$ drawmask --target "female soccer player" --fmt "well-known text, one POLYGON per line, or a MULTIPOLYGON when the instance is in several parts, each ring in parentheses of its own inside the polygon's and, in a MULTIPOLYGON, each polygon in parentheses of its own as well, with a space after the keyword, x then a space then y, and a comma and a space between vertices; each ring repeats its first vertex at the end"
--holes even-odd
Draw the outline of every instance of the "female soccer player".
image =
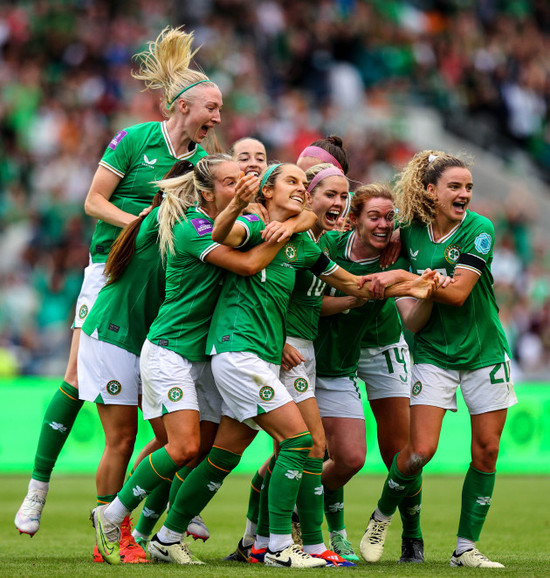
MULTIPOLYGON (((312 447, 312 438, 296 405, 277 377, 284 339, 284 318, 295 276, 295 269, 309 268, 328 282, 359 296, 371 295, 366 288, 360 289, 361 280, 335 266, 306 234, 302 233, 291 238, 270 265, 254 276, 247 278, 236 275, 228 275, 213 317, 207 343, 207 351, 212 354, 212 368, 217 386, 224 400, 223 415, 213 448, 208 457, 188 477, 179 492, 161 531, 153 541, 169 555, 186 547, 180 541, 188 521, 203 509, 239 461, 242 453, 256 435, 258 426, 268 432, 279 445, 280 451, 272 473, 269 497, 270 539, 264 562, 271 566, 315 567, 327 565, 325 560, 308 555, 292 543, 290 521, 305 461, 312 447)), ((306 181, 304 172, 293 164, 277 164, 269 167, 263 175, 260 187, 260 196, 272 221, 283 221, 300 213, 304 205, 306 181)), ((241 248, 259 244, 264 226, 257 215, 246 215, 235 222, 246 203, 237 196, 217 218, 212 237, 241 248)), ((408 291, 425 295, 430 291, 431 281, 422 279, 405 285, 408 291)))
POLYGON ((423 468, 435 454, 446 410, 456 411, 456 391, 459 384, 471 417, 471 463, 464 482, 456 548, 451 558, 451 566, 499 568, 504 566, 487 558, 475 548, 491 503, 499 444, 508 408, 517 402, 510 376, 509 348, 499 319, 490 270, 494 240, 494 227, 488 219, 468 210, 473 188, 471 172, 464 160, 440 151, 422 151, 413 158, 401 173, 397 186, 397 202, 400 212, 402 248, 415 272, 430 267, 453 277, 454 283, 435 292, 432 312, 427 323, 414 337, 412 378, 410 439, 393 461, 377 507, 371 517, 361 543, 361 554, 366 561, 375 562, 380 559, 388 528, 396 508, 406 496, 414 495, 421 490, 423 468))
MULTIPOLYGON (((146 419, 162 418, 168 441, 166 445, 141 462, 132 476, 109 506, 100 506, 93 511, 93 518, 99 551, 108 563, 120 564, 119 540, 120 512, 131 512, 146 494, 173 476, 182 466, 191 464, 199 451, 199 419, 215 424, 219 422, 221 401, 211 378, 210 367, 205 354, 205 342, 211 315, 218 296, 224 267, 243 275, 251 275, 265 267, 281 246, 264 244, 246 253, 222 246, 212 241, 211 233, 214 216, 230 201, 236 190, 252 195, 258 187, 258 178, 252 174, 239 180, 239 167, 226 155, 211 155, 200 160, 192 173, 179 178, 162 181, 158 184, 166 196, 159 210, 159 231, 161 254, 166 255, 166 297, 149 331, 141 352, 140 367, 143 383, 143 412, 146 419)), ((153 540, 149 547, 152 557, 163 559, 162 549, 153 540)), ((180 550, 178 554, 190 563, 190 553, 180 550)))
POLYGON ((199 146, 210 130, 219 123, 222 98, 219 88, 202 73, 189 67, 195 53, 192 49, 193 34, 184 33, 181 29, 165 28, 148 49, 140 54, 140 68, 133 76, 145 82, 146 88, 162 89, 162 109, 167 119, 162 122, 148 122, 121 130, 108 145, 93 179, 85 204, 87 214, 98 219, 90 249, 90 263, 85 271, 83 284, 77 303, 71 349, 64 381, 54 396, 44 416, 28 492, 15 518, 15 524, 21 533, 33 535, 38 531, 53 468, 83 403, 78 397, 77 357, 81 328, 106 278, 103 273, 110 248, 121 228, 131 223, 142 210, 150 204, 156 190, 151 183, 162 178, 176 161, 184 159, 194 164, 207 153, 199 146))
POLYGON ((263 143, 257 139, 250 137, 243 137, 233 143, 227 152, 239 165, 240 170, 246 175, 253 172, 257 177, 267 168, 267 155, 265 147, 263 143))

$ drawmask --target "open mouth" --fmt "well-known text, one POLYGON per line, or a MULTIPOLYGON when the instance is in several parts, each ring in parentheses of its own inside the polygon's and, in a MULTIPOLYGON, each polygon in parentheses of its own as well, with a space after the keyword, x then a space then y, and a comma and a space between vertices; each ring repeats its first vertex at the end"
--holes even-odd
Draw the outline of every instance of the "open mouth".
POLYGON ((335 225, 340 216, 340 211, 332 210, 326 212, 325 217, 325 218, 331 225, 335 225))
POLYGON ((372 236, 381 240, 386 240, 388 237, 388 233, 380 233, 382 232, 375 233, 373 232, 372 236))
POLYGON ((253 175, 257 177, 260 175, 259 171, 253 168, 251 168, 246 170, 245 175, 253 174, 253 175))
POLYGON ((454 202, 452 206, 458 211, 461 212, 465 211, 467 204, 466 202, 454 202))

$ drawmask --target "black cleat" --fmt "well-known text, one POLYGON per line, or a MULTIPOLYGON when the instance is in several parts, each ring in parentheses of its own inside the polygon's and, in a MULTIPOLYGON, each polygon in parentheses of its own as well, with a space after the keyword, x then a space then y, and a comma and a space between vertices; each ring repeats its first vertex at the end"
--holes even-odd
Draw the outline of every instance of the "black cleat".
POLYGON ((399 558, 399 563, 424 563, 424 543, 422 539, 402 537, 402 552, 400 560, 399 558))
POLYGON ((250 556, 250 552, 252 548, 252 545, 245 547, 241 538, 235 551, 231 554, 223 558, 224 561, 228 561, 248 563, 250 556))

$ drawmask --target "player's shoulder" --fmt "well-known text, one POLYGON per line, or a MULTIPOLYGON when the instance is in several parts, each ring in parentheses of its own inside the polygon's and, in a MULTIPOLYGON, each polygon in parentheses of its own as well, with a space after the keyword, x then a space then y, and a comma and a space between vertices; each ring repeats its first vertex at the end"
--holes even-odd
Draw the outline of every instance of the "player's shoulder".
POLYGON ((466 217, 464 224, 468 226, 473 228, 486 229, 494 233, 494 226, 491 220, 487 217, 478 213, 469 210, 466 217))

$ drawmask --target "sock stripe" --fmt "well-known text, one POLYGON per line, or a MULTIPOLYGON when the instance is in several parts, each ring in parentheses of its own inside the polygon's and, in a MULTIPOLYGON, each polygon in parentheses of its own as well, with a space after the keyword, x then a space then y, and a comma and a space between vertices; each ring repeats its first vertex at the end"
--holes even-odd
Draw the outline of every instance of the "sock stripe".
POLYGON ((176 477, 182 482, 186 481, 185 480, 185 478, 182 478, 177 471, 175 474, 175 478, 176 477))
POLYGON ((59 389, 61 392, 74 401, 80 401, 79 398, 76 398, 72 396, 65 391, 64 391, 62 387, 60 385, 59 389))
POLYGON ((242 455, 242 453, 237 453, 230 450, 228 450, 220 446, 213 445, 212 448, 214 448, 219 449, 223 451, 231 454, 237 456, 241 457, 242 455))
POLYGON ((312 472, 304 469, 303 472, 305 474, 320 476, 323 474, 320 472, 312 472))
POLYGON ((259 494, 261 494, 261 489, 256 488, 251 482, 251 486, 253 490, 259 494))
POLYGON ((305 435, 311 435, 309 430, 306 430, 306 431, 299 433, 293 436, 291 436, 285 439, 288 440, 295 439, 305 435))
POLYGON ((148 458, 150 463, 151 467, 157 476, 162 479, 170 482, 173 481, 169 478, 163 476, 158 473, 153 464, 152 461, 151 456, 154 454, 149 454, 148 458))
MULTIPOLYGON (((225 469, 213 463, 209 457, 207 457, 207 459, 208 463, 217 469, 224 472, 228 472, 228 473, 232 471, 231 469, 225 469)), ((236 454, 234 455, 239 455, 237 454, 236 454)))
POLYGON ((418 491, 413 494, 408 495, 405 497, 409 497, 411 498, 419 494, 422 490, 422 488, 423 484, 422 483, 418 491))

